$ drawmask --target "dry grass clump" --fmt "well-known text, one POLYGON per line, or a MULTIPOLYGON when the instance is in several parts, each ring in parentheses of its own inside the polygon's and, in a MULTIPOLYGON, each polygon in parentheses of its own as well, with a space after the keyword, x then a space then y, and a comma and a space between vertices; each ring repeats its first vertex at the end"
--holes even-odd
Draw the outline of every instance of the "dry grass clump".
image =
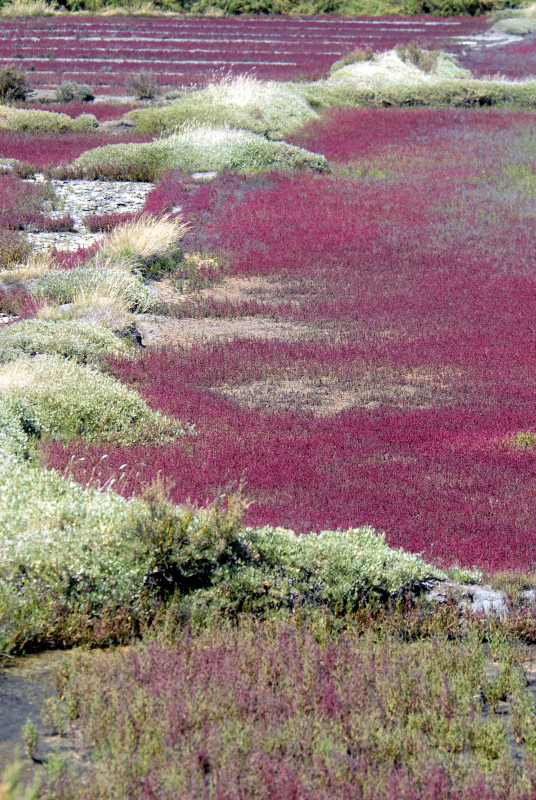
POLYGON ((6 269, 0 270, 0 283, 13 284, 20 284, 38 277, 52 270, 57 269, 57 265, 51 253, 47 252, 34 251, 25 259, 24 263, 14 263, 13 266, 6 269))
POLYGON ((30 248, 26 238, 21 232, 4 229, 0 229, 0 270, 5 271, 17 270, 28 258, 30 254, 30 248))
POLYGON ((40 793, 40 780, 37 778, 32 787, 25 787, 21 779, 22 766, 22 762, 18 762, 5 771, 0 778, 0 800, 38 800, 40 793))
POLYGON ((180 218, 160 217, 145 214, 114 229, 102 241, 102 245, 94 258, 82 266, 68 271, 55 269, 53 259, 42 256, 34 265, 22 266, 17 274, 26 274, 36 278, 32 291, 35 296, 45 298, 48 302, 39 311, 39 318, 43 320, 64 320, 81 319, 92 322, 99 322, 114 329, 122 329, 128 322, 129 312, 144 313, 153 309, 158 305, 158 296, 144 284, 143 275, 158 272, 157 266, 172 264, 182 256, 178 245, 189 227, 180 218))
POLYGON ((141 70, 141 71, 130 76, 130 78, 127 83, 127 88, 131 90, 138 100, 148 100, 153 99, 160 93, 160 88, 156 76, 148 70, 141 70))
POLYGON ((133 259, 146 263, 164 255, 177 246, 188 230, 188 225, 179 218, 172 218, 168 215, 157 217, 147 214, 143 214, 137 219, 117 227, 102 239, 97 261, 98 265, 103 267, 114 262, 124 262, 133 259))

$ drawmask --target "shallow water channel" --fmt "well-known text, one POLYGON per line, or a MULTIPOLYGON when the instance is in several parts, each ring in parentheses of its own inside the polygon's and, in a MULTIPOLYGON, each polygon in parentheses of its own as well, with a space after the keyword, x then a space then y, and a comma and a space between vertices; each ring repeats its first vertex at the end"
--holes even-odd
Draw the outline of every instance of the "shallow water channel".
POLYGON ((64 659, 70 657, 70 653, 62 651, 51 651, 8 660, 5 666, 0 667, 0 774, 19 757, 23 762, 22 778, 25 783, 31 783, 35 775, 44 769, 42 765, 32 761, 25 755, 21 727, 30 716, 39 732, 39 741, 36 757, 41 760, 58 750, 64 753, 71 750, 69 740, 59 735, 46 735, 40 716, 41 709, 46 698, 54 696, 55 692, 51 677, 53 669, 64 659))

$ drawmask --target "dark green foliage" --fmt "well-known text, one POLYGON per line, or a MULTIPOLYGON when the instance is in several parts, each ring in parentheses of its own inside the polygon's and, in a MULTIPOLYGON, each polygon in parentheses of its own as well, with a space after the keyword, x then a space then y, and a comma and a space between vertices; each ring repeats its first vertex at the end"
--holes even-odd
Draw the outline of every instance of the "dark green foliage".
POLYGON ((9 65, 0 69, 0 102, 4 102, 21 101, 25 100, 27 94, 30 88, 26 74, 15 66, 9 65))
POLYGON ((509 8, 518 6, 516 0, 410 0, 406 0, 407 4, 411 6, 413 13, 422 14, 431 14, 443 16, 460 15, 475 15, 486 14, 499 9, 509 8))
POLYGON ((158 279, 171 274, 175 274, 183 262, 183 255, 182 248, 178 244, 166 253, 157 255, 149 259, 146 259, 140 264, 139 269, 143 276, 150 279, 158 279))
MULTIPOLYGON (((393 0, 328 0, 154 0, 155 8, 168 11, 185 12, 200 14, 216 10, 228 14, 299 14, 308 15, 336 13, 346 16, 393 14, 431 14, 444 16, 485 14, 498 10, 518 6, 516 0, 402 0, 398 2, 393 0)), ((60 6, 73 11, 94 11, 124 5, 116 0, 59 0, 60 6)))

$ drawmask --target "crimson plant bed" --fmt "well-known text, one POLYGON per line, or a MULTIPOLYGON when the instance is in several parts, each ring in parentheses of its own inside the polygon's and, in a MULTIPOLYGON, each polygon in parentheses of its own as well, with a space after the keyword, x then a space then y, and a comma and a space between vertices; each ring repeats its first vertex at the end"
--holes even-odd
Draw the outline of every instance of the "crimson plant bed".
POLYGON ((129 76, 143 69, 153 72, 161 85, 170 88, 203 83, 212 78, 217 71, 227 74, 241 74, 254 71, 262 79, 291 80, 322 77, 337 59, 357 47, 369 47, 378 52, 415 40, 432 48, 441 47, 460 52, 465 38, 485 31, 490 26, 485 18, 459 18, 402 17, 345 19, 336 17, 292 18, 267 16, 214 19, 185 17, 147 18, 65 17, 0 21, 0 65, 14 62, 32 73, 33 88, 53 88, 63 81, 70 80, 89 84, 100 94, 120 95, 130 93, 127 87, 129 76))
POLYGON ((189 194, 185 209, 192 222, 191 244, 225 253, 231 275, 272 281, 271 294, 255 304, 219 303, 207 297, 195 306, 196 316, 271 320, 288 325, 284 341, 239 340, 181 351, 148 350, 140 361, 113 364, 114 373, 137 387, 153 406, 196 422, 198 436, 186 446, 105 449, 84 451, 85 461, 70 461, 81 449, 50 447, 50 463, 62 470, 70 462, 81 481, 96 473, 106 481, 123 465, 126 492, 137 492, 160 471, 176 483, 172 498, 203 501, 243 478, 253 501, 247 522, 285 525, 302 532, 367 523, 387 532, 389 542, 441 561, 496 569, 528 567, 536 540, 536 454, 529 438, 515 438, 534 427, 534 304, 536 293, 532 253, 534 232, 532 151, 536 149, 533 114, 476 110, 334 110, 295 140, 332 158, 337 176, 268 176, 263 179, 228 176, 189 194))

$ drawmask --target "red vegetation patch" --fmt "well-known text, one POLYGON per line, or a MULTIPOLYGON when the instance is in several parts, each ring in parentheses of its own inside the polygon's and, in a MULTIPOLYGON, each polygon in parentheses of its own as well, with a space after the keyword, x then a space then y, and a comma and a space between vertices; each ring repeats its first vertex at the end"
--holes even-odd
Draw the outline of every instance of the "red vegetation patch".
POLYGON ((93 148, 117 143, 149 141, 151 137, 137 135, 123 136, 113 136, 102 134, 42 134, 20 133, 9 131, 0 131, 0 157, 17 159, 39 168, 49 165, 57 165, 70 162, 77 158, 85 151, 93 148))
POLYGON ((254 71, 261 78, 272 80, 291 80, 322 77, 336 60, 357 47, 370 47, 376 51, 384 51, 413 40, 432 48, 445 47, 451 52, 462 50, 461 38, 480 33, 489 27, 488 19, 471 17, 441 18, 425 17, 343 18, 322 16, 296 19, 271 15, 225 17, 218 19, 178 16, 167 19, 83 17, 34 18, 14 21, 2 20, 0 27, 0 63, 15 63, 32 72, 32 86, 54 88, 63 81, 87 83, 99 94, 130 94, 128 87, 129 77, 143 69, 151 71, 163 87, 198 85, 212 79, 218 70, 228 74, 242 74, 254 71))
POLYGON ((84 224, 89 231, 93 233, 98 232, 110 232, 115 227, 132 221, 138 218, 140 214, 127 212, 128 213, 109 213, 97 215, 89 215, 84 218, 84 224))
POLYGON ((21 230, 42 216, 38 212, 43 201, 50 195, 50 191, 45 185, 26 183, 11 175, 1 175, 0 180, 0 228, 14 230, 21 230))
MULTIPOLYGON (((149 352, 137 363, 114 364, 113 372, 139 389, 152 405, 196 424, 198 437, 171 447, 106 450, 108 458, 99 462, 102 451, 83 452, 87 460, 74 463, 74 472, 81 480, 124 473, 125 492, 137 492, 160 471, 175 482, 174 498, 205 500, 244 476, 253 501, 247 521, 285 525, 301 532, 368 523, 387 532, 389 542, 438 560, 494 568, 530 568, 536 543, 536 455, 532 449, 518 451, 510 444, 517 431, 535 429, 536 359, 536 283, 533 264, 534 216, 521 188, 504 183, 505 165, 521 166, 536 146, 530 114, 374 111, 377 136, 366 157, 385 163, 392 150, 403 159, 404 168, 386 177, 336 180, 315 176, 224 177, 189 194, 185 211, 197 224, 191 240, 201 246, 224 251, 234 275, 276 277, 290 289, 268 312, 276 319, 311 324, 319 334, 309 342, 237 342, 183 352, 149 352), (330 418, 317 418, 289 402, 287 413, 271 414, 240 405, 240 391, 250 398, 255 385, 294 386, 301 382, 335 385, 355 398, 353 408, 330 418), (428 155, 433 147, 440 155, 431 170, 428 155)), ((370 112, 335 112, 334 150, 338 133, 370 124, 370 112)), ((77 451, 53 449, 50 462, 62 469, 77 451)), ((344 160, 360 159, 363 137, 357 130, 354 153, 341 144, 344 160)))
MULTIPOLYGON (((337 638, 325 635, 317 620, 292 627, 280 621, 275 625, 213 626, 197 637, 178 635, 168 649, 156 641, 114 653, 104 652, 68 662, 57 679, 77 727, 76 746, 90 753, 82 779, 74 770, 58 776, 51 771, 45 786, 64 800, 101 796, 104 782, 109 796, 160 800, 180 796, 182 800, 395 800, 533 800, 536 783, 533 767, 514 772, 501 717, 482 717, 478 700, 479 684, 485 684, 481 646, 466 638, 453 644, 443 635, 406 644, 400 636, 366 636, 351 629, 337 638), (460 770, 460 751, 465 769, 460 770)), ((410 609, 405 618, 415 619, 410 609)))
POLYGON ((16 316, 23 319, 35 316, 38 310, 43 305, 44 300, 35 298, 23 289, 18 289, 8 292, 0 291, 0 314, 11 316, 16 316))

